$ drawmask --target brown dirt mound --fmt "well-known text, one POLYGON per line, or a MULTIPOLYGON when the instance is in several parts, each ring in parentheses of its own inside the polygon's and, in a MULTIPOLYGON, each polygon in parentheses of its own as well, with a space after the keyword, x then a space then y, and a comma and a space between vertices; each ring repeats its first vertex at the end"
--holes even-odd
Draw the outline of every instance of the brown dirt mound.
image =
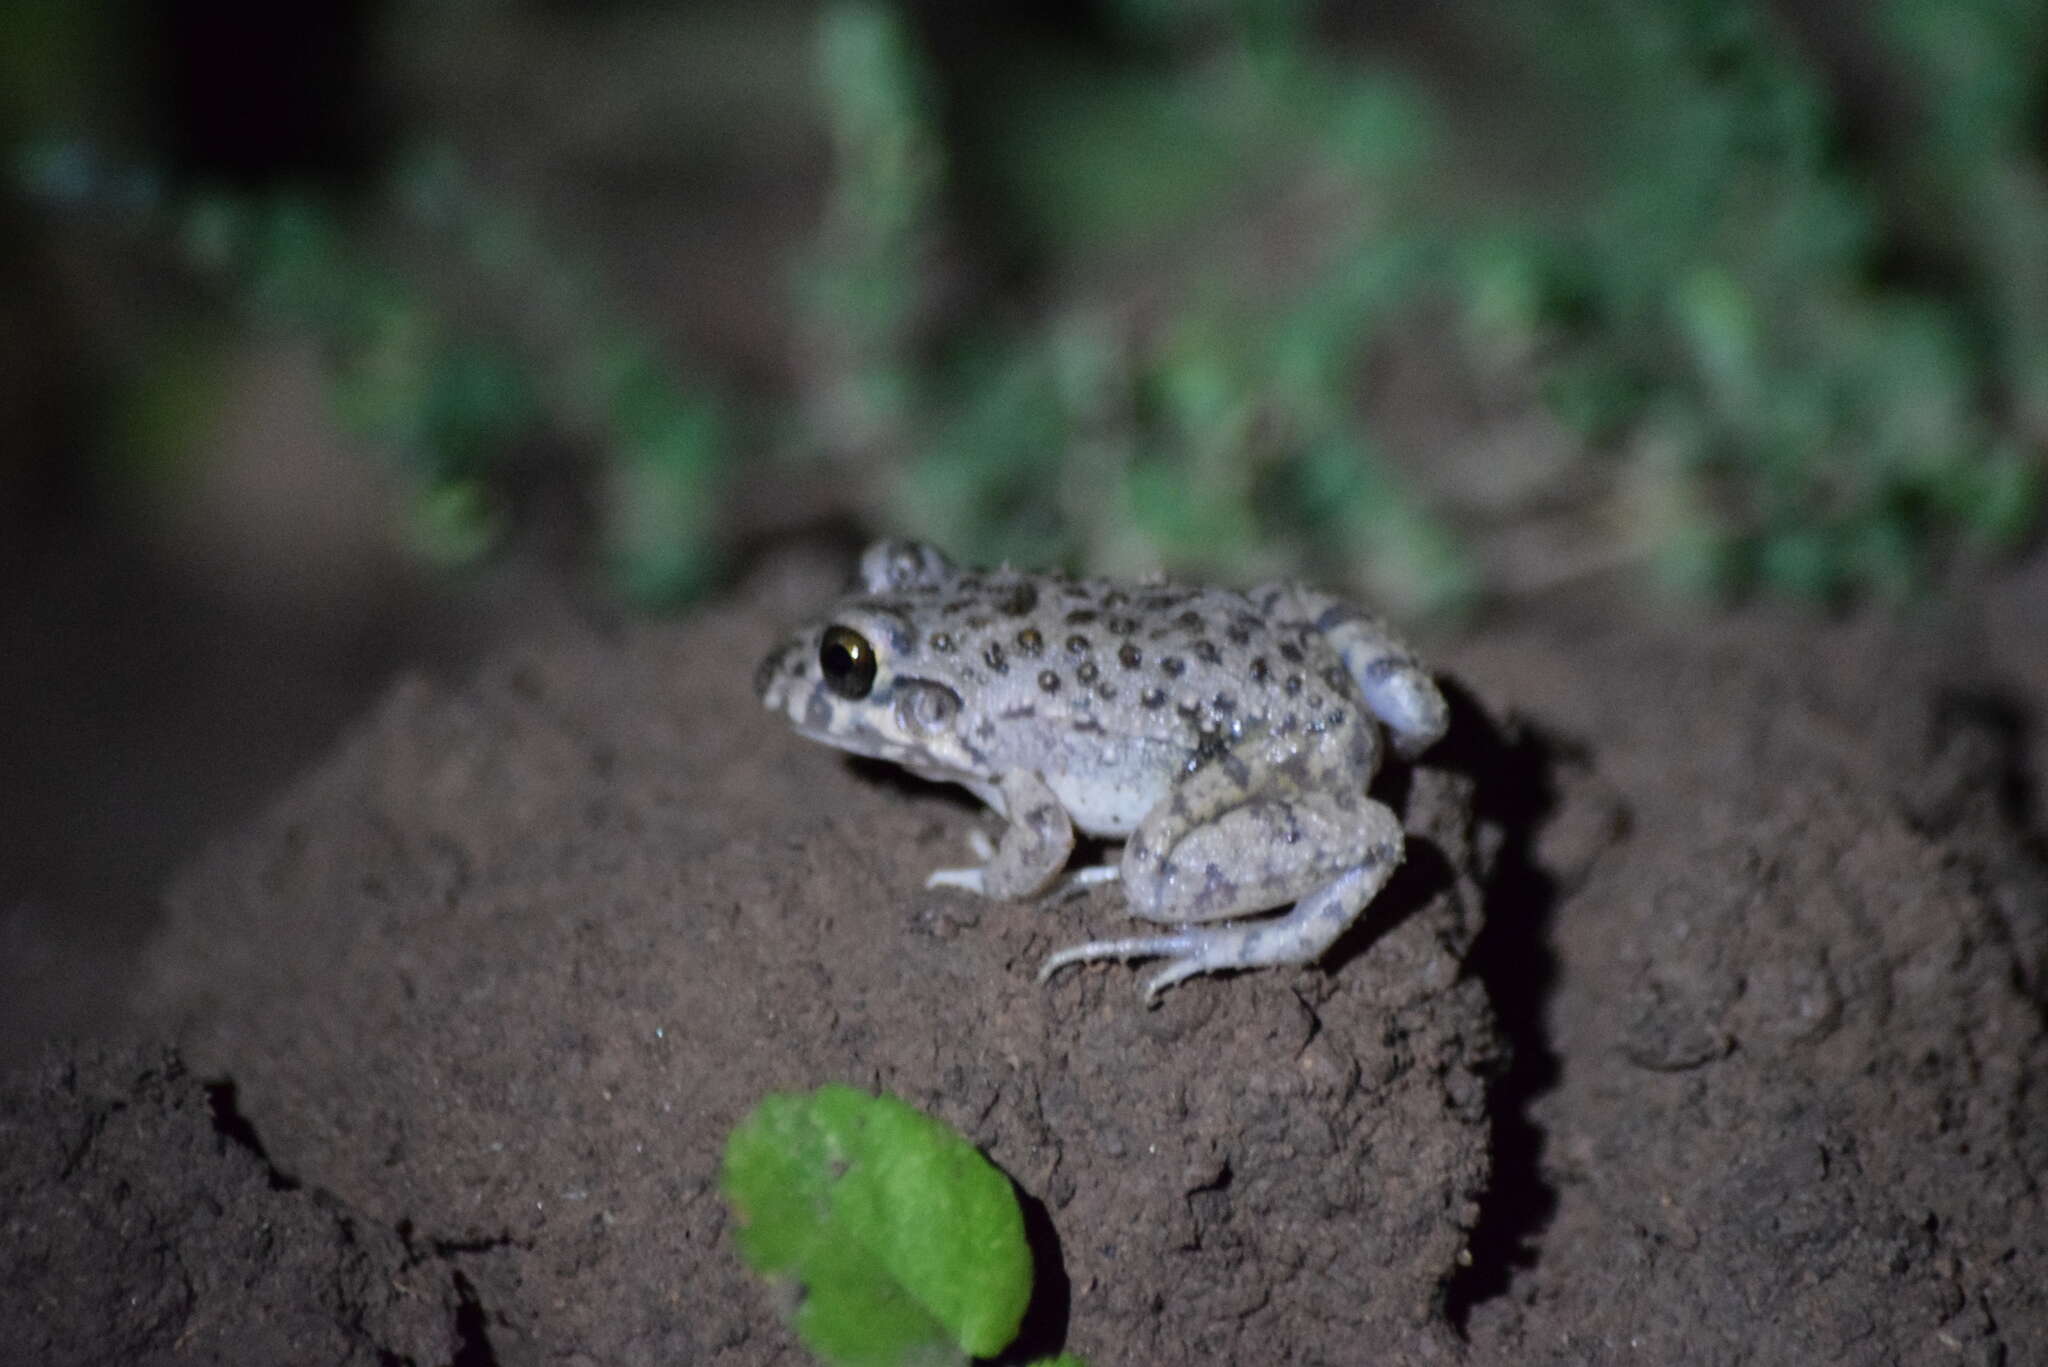
POLYGON ((461 1350, 474 1311, 443 1267, 418 1255, 390 1228, 352 1218, 327 1198, 282 1181, 257 1153, 229 1136, 239 1128, 226 1088, 207 1089, 171 1050, 110 1049, 16 1074, 0 1090, 0 1230, 0 1354, 8 1361, 58 1367, 123 1364, 451 1362, 461 1350))
MULTIPOLYGON (((687 626, 504 654, 459 689, 407 682, 261 819, 185 871, 151 966, 151 1004, 203 1077, 233 1081, 234 1115, 292 1191, 273 1190, 244 1149, 242 1182, 318 1221, 286 1237, 328 1257, 339 1220, 418 1278, 441 1344, 373 1325, 378 1350, 403 1361, 796 1362, 802 1356, 734 1255, 714 1182, 726 1131, 765 1092, 838 1080, 894 1091, 960 1128, 1016 1179, 1031 1212, 1043 1278, 1026 1345, 1111 1362, 2017 1362, 2048 1339, 2048 1117, 2042 995, 2048 895, 2021 833, 2015 719, 1894 632, 1756 619, 1683 633, 1624 629, 1604 610, 1495 629, 1438 657, 1461 684, 1452 739, 1422 767, 1384 777, 1412 832, 1411 861, 1330 965, 1185 983, 1145 1011, 1135 970, 1096 966, 1038 987, 1032 974, 1048 948, 1125 925, 1113 889, 1045 907, 989 904, 921 888, 928 868, 957 858, 974 806, 799 741, 754 706, 747 675, 781 622, 759 606, 707 614, 687 626)), ((187 1079, 135 1087, 130 1112, 184 1114, 189 1144, 223 1144, 187 1079)), ((107 1105, 45 1091, 7 1102, 32 1127, 107 1105)), ((227 1218, 161 1234, 189 1262, 240 1228, 227 1218)), ((148 1182, 187 1164, 171 1143, 122 1152, 148 1182)), ((32 1168, 14 1190, 67 1190, 59 1169, 32 1168)))
POLYGON ((1523 1208, 1543 1213, 1532 1266, 1472 1313, 1470 1331, 1481 1360, 1865 1363, 2028 1361, 2048 1339, 2048 1106, 2039 969, 2048 887, 2009 824, 2013 773, 2000 710, 1940 682, 1946 667, 1887 630, 1839 631, 1784 653, 1796 624, 1737 624, 1683 645, 1593 626, 1572 632, 1573 668, 1521 674, 1528 644, 1506 639, 1465 657, 1475 676, 1514 678, 1528 708, 1579 741, 1583 761, 1559 767, 1562 802, 1542 852, 1572 871, 1547 942, 1556 956, 1557 989, 1525 1016, 1504 1000, 1509 1028, 1537 1024, 1550 1071, 1530 1098, 1520 1158, 1497 1152, 1496 1163, 1521 1174, 1523 1208), (1589 834, 1618 837, 1588 864, 1589 834))

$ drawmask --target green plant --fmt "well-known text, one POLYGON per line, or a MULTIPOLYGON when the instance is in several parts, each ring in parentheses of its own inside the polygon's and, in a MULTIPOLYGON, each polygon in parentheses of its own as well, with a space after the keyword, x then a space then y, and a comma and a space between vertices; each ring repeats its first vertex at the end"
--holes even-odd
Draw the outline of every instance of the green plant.
MULTIPOLYGON (((1990 0, 1882 0, 1827 27, 1770 0, 1554 0, 1525 8, 1423 7, 1401 17, 1301 0, 1114 0, 1072 28, 1002 16, 972 27, 891 0, 828 0, 804 50, 773 25, 676 12, 667 48, 645 41, 648 15, 567 19, 542 6, 497 6, 488 19, 528 42, 605 32, 605 51, 640 55, 641 94, 596 102, 619 119, 534 165, 604 168, 591 184, 653 184, 688 121, 661 90, 698 90, 695 154, 729 156, 755 185, 806 174, 820 140, 831 160, 815 231, 792 265, 794 388, 738 413, 785 463, 755 487, 811 477, 860 518, 997 558, 1125 573, 1165 568, 1238 580, 1304 571, 1413 614, 1548 580, 1496 551, 1538 522, 1588 543, 1569 565, 1641 565, 1702 591, 1911 592, 1947 553, 2011 548, 2037 523, 2048 440, 2048 165, 2038 139, 2048 84, 2048 8, 1990 0), (1434 433, 1457 443, 1475 425, 1381 390, 1392 360, 1469 386, 1477 419, 1566 448, 1504 498, 1512 440, 1433 460, 1434 433)), ((92 199, 182 247, 258 320, 322 342, 338 411, 395 456, 415 489, 406 523, 427 555, 460 564, 500 541, 521 480, 577 491, 615 586, 641 603, 675 600, 710 582, 733 506, 734 408, 678 368, 574 255, 551 249, 527 204, 491 195, 449 156, 417 155, 396 169, 383 200, 209 193, 99 162, 58 140, 29 155, 20 179, 49 203, 92 199)), ((101 19, 38 0, 9 27, 7 107, 53 135, 118 138, 125 41, 101 19)), ((183 318, 178 342, 146 360, 140 419, 191 423, 209 360, 183 318)), ((465 7, 427 6, 412 34, 422 54, 473 23, 465 7)))
MULTIPOLYGON (((1040 271, 1029 324, 961 320, 927 338, 928 361, 874 462, 872 513, 921 534, 1026 560, 1067 559, 1113 573, 1162 565, 1239 577, 1307 566, 1357 580, 1402 613, 1459 603, 1482 585, 1471 532, 1387 458, 1361 395, 1366 358, 1413 335, 1417 314, 1451 303, 1470 366, 1487 388, 1547 407, 1581 446, 1567 473, 1594 535, 1612 539, 1587 564, 1647 561, 1670 580, 1713 592, 1756 586, 1813 597, 1911 590, 1948 550, 2010 547, 2032 527, 2041 502, 2048 398, 2048 188, 2036 137, 2048 72, 2048 17, 1991 0, 1886 0, 1862 21, 1900 80, 1898 134, 1854 143, 1828 48, 1763 0, 1564 4, 1445 21, 1464 51, 1500 53, 1539 158, 1521 186, 1471 183, 1488 161, 1422 68, 1388 58, 1368 25, 1332 43, 1326 7, 1279 0, 1123 1, 1104 12, 1114 36, 1082 55, 1040 48, 951 93, 978 134, 975 186, 1040 271), (1313 233, 1283 217, 1292 252, 1275 265, 1229 233, 1256 203, 1302 196, 1314 186, 1313 233)), ((932 84, 907 21, 864 3, 867 21, 897 30, 872 80, 920 92, 932 84)), ((880 100, 918 133, 907 144, 938 145, 926 101, 880 100)), ((925 243, 942 199, 935 155, 917 189, 925 243)), ((868 267, 877 279, 915 280, 915 257, 868 267)), ((862 159, 841 157, 842 181, 867 183, 862 159)))
MULTIPOLYGON (((1111 310, 1054 300, 1041 327, 1016 330, 964 322, 929 338, 923 380, 885 387, 904 401, 889 424, 849 423, 837 433, 875 473, 869 510, 880 519, 992 558, 1080 561, 1096 571, 1140 572, 1164 565, 1236 578, 1314 562, 1364 580, 1397 610, 1419 611, 1463 598, 1472 584, 1453 537, 1423 509, 1360 426, 1348 391, 1358 359, 1438 271, 1438 253, 1378 223, 1320 247, 1318 260, 1274 290, 1233 286, 1204 271, 1157 326, 1134 326, 1111 310)), ((1284 3, 1119 9, 1141 41, 1207 47, 1215 59, 1203 69, 1069 70, 1023 62, 994 100, 1012 116, 996 120, 983 173, 1005 193, 1013 236, 1052 259, 1081 261, 1135 249, 1213 216, 1236 196, 1278 190, 1305 175, 1328 175, 1363 196, 1392 195, 1422 161, 1429 125, 1418 91, 1381 70, 1358 71, 1318 56, 1306 7, 1284 3)), ((874 316, 891 325, 866 351, 868 373, 907 350, 903 319, 939 214, 939 162, 937 133, 917 38, 899 11, 863 0, 845 0, 824 19, 834 146, 836 186, 817 255, 865 284, 874 316), (850 63, 849 49, 889 58, 850 63)), ((845 311, 815 289, 805 296, 814 334, 845 333, 845 311)), ((813 379, 829 392, 840 381, 828 372, 813 379)))
POLYGON ((928 299, 942 161, 927 81, 907 32, 888 6, 868 0, 844 0, 825 9, 818 21, 815 66, 837 169, 814 241, 798 265, 799 308, 815 373, 810 440, 830 451, 863 451, 883 460, 901 444, 920 393, 914 351, 928 299))
POLYGON ((414 550, 435 563, 461 566, 489 552, 509 530, 508 505, 533 472, 533 448, 552 441, 585 451, 600 554, 619 592, 645 606, 687 599, 707 586, 720 561, 719 511, 731 446, 720 404, 707 389, 682 382, 642 329, 622 319, 580 266, 550 250, 525 214, 484 194, 449 153, 424 152, 398 166, 379 205, 352 217, 316 194, 167 188, 147 171, 113 165, 84 143, 54 142, 32 146, 19 156, 16 181, 56 210, 100 213, 144 241, 170 241, 181 264, 220 286, 252 326, 312 337, 327 360, 330 404, 343 425, 389 453, 411 490, 403 522, 414 550), (405 244, 403 254, 380 249, 365 217, 405 244))
POLYGON ((1031 1291, 1032 1269, 1020 1211, 1008 1180, 957 1133, 892 1096, 873 1096, 845 1086, 828 1085, 808 1094, 770 1094, 734 1131, 727 1144, 721 1186, 742 1224, 736 1235, 743 1257, 757 1273, 794 1285, 799 1297, 792 1321, 799 1336, 818 1356, 833 1364, 938 1363, 997 1353, 1016 1336, 1031 1291))
MULTIPOLYGON (((1987 310, 1982 290, 1938 291, 1884 271, 1886 256, 1924 252, 1916 226, 1891 208, 1890 168, 1844 158, 1839 114, 1826 79, 1762 5, 1663 0, 1575 7, 1519 36, 1553 80, 1562 126, 1578 130, 1601 173, 1561 226, 1519 234, 1519 273, 1554 346, 1548 375, 1554 404, 1592 442, 1634 456, 1636 484, 1663 486, 1648 502, 1676 513, 1673 522, 1645 527, 1647 548, 1679 577, 1707 585, 1756 584, 1817 598, 1855 589, 1904 590, 1924 580, 1926 560, 1944 543, 2008 544, 2025 530, 2038 497, 2041 462, 2001 429, 2001 391, 2020 404, 2041 389, 2038 262, 2009 248, 2015 233, 2048 251, 2048 215, 2021 223, 2022 196, 1993 230, 2006 249, 1957 241, 1941 247, 2011 286, 2010 303, 1987 310)), ((2015 115, 1950 117, 1992 81, 1932 80, 1929 142, 1946 135, 1937 184, 1966 200, 1992 158, 2011 175, 2019 146, 1992 135, 2015 115)), ((1504 276, 1498 252, 1474 284, 1474 318, 1504 276)), ((1893 29, 1930 21, 1931 5, 1896 3, 1885 12, 1893 29)), ((2039 42, 2014 46, 2017 68, 2040 70, 2039 42)))

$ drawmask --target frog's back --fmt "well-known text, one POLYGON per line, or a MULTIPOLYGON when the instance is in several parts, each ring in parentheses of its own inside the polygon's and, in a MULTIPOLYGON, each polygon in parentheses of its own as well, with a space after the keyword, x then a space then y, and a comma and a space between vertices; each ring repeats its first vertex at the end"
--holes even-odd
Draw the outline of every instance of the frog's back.
POLYGON ((1312 624, 1288 617, 1279 593, 1269 602, 1232 590, 1161 582, 1132 584, 995 570, 874 598, 872 604, 909 622, 915 640, 903 669, 943 681, 963 699, 962 725, 1001 762, 1068 768, 1109 746, 1108 764, 1180 772, 1190 759, 1219 753, 1251 730, 1284 732, 1362 710, 1355 687, 1312 624))

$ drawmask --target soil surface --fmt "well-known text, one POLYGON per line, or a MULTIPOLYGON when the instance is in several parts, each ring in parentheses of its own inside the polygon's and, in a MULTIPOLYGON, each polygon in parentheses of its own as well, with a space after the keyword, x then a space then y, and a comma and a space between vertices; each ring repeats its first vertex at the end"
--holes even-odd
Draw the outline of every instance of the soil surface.
POLYGON ((588 629, 496 655, 460 685, 405 679, 261 816, 182 871, 143 971, 137 1042, 59 1057, 0 1086, 0 1343, 36 1362, 797 1363, 808 1360, 736 1257, 716 1180, 725 1135, 764 1092, 842 1081, 895 1092, 963 1131, 1016 1181, 1039 1258, 1039 1290, 1015 1359, 1065 1348, 1110 1363, 2028 1363, 2048 1346, 2048 900, 2025 778, 2039 757, 2022 700, 2048 696, 2043 660, 2012 644, 2034 598, 2011 595, 1918 627, 1892 620, 1826 627, 1792 616, 1650 624, 1589 592, 1432 648, 1455 699, 1451 738, 1378 784, 1411 830, 1403 871, 1324 966, 1189 981, 1146 1010, 1136 969, 1099 965, 1034 982, 1049 949, 1128 926, 1113 887, 1045 905, 991 904, 921 884, 988 816, 964 798, 803 742, 758 708, 748 688, 754 661, 831 580, 791 566, 677 628, 588 629))

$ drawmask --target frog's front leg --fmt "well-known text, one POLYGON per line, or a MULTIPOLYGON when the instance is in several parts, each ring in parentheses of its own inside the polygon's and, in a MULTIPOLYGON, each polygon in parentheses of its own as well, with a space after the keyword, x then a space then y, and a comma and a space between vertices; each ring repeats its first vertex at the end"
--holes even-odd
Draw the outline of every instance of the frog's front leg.
POLYGON ((1126 847, 1120 871, 1134 915, 1180 925, 1168 934, 1088 942, 1051 955, 1040 970, 1041 982, 1068 964, 1106 958, 1170 957, 1173 961, 1144 984, 1148 1004, 1162 989, 1196 974, 1229 969, 1315 962, 1384 886, 1403 856, 1402 828, 1394 812, 1364 795, 1363 786, 1300 787, 1302 755, 1283 760, 1229 755, 1184 780, 1165 803, 1145 818, 1126 847), (1288 904, 1296 904, 1286 916, 1243 924, 1203 925, 1288 904))
POLYGON ((1075 838, 1072 822, 1059 798, 1036 771, 1020 770, 1005 774, 984 797, 1008 819, 1001 838, 980 867, 936 870, 928 877, 926 887, 955 887, 997 899, 1012 900, 1032 896, 1050 884, 1071 856, 1075 838))

